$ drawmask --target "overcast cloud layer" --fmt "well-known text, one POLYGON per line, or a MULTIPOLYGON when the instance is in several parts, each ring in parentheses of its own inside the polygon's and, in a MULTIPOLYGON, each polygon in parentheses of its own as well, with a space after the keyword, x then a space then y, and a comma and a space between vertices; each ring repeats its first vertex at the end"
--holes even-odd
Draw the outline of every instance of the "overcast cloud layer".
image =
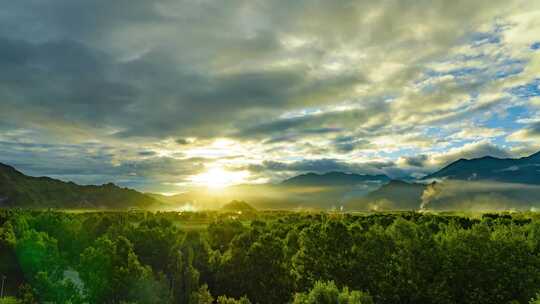
POLYGON ((489 155, 501 157, 521 157, 540 149, 540 1, 454 1, 262 1, 96 0, 92 1, 44 0, 40 1, 5 1, 0 12, 0 162, 8 163, 31 175, 47 175, 83 183, 104 183, 109 181, 146 191, 179 192, 190 186, 192 177, 213 167, 248 172, 247 182, 273 181, 303 172, 344 171, 362 173, 384 173, 393 177, 420 176, 459 158, 489 155))

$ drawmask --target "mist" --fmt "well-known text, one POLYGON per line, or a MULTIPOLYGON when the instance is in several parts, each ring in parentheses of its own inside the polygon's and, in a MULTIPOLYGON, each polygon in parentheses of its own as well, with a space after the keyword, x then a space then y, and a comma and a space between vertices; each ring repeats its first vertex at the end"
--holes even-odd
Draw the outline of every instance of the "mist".
POLYGON ((428 185, 422 194, 420 209, 425 210, 452 210, 475 211, 488 211, 517 210, 524 211, 540 207, 540 186, 536 185, 483 181, 455 181, 445 180, 445 181, 428 185))

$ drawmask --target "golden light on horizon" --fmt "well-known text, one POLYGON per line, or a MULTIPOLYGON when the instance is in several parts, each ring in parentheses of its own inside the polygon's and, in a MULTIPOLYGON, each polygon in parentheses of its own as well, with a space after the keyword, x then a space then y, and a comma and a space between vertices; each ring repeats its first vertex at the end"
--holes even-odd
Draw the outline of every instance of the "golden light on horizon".
POLYGON ((245 171, 228 171, 221 167, 212 167, 206 171, 192 177, 191 180, 194 184, 198 185, 205 186, 212 189, 222 189, 234 185, 244 183, 249 176, 249 172, 245 171))

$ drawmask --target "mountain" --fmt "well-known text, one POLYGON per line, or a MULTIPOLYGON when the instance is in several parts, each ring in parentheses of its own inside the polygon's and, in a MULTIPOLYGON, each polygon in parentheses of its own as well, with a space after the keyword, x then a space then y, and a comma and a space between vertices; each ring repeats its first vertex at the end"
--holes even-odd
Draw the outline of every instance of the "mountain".
POLYGON ((365 196, 349 200, 345 205, 346 210, 410 210, 419 209, 422 199, 422 195, 426 187, 426 184, 410 183, 399 180, 392 180, 392 181, 369 193, 365 196))
POLYGON ((382 183, 387 182, 391 179, 385 175, 364 175, 340 172, 329 172, 324 174, 310 173, 302 174, 285 180, 280 184, 284 186, 351 186, 368 183, 382 183))
POLYGON ((131 189, 119 187, 111 183, 98 186, 94 185, 83 186, 70 182, 65 182, 55 179, 47 177, 34 177, 28 176, 18 171, 13 167, 0 163, 0 207, 64 208, 125 208, 136 207, 140 208, 153 207, 161 204, 158 200, 131 189))
POLYGON ((531 184, 540 185, 540 151, 527 157, 515 159, 509 158, 504 159, 487 156, 469 160, 465 159, 461 159, 452 163, 438 171, 423 178, 424 180, 437 179, 463 180, 476 181, 493 181, 509 183, 531 184))

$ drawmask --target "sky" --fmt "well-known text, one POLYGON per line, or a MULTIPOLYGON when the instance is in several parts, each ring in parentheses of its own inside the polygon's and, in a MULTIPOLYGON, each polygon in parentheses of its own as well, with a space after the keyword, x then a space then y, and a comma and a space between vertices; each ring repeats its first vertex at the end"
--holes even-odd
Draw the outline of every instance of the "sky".
POLYGON ((522 157, 540 150, 540 1, 464 0, 395 1, 239 0, 222 1, 200 0, 103 0, 83 1, 61 0, 30 0, 4 2, 0 11, 0 160, 32 176, 45 175, 84 184, 114 183, 144 191, 176 194, 213 181, 219 185, 274 182, 305 172, 343 171, 364 174, 386 174, 393 178, 420 177, 458 159, 486 156, 522 157))

